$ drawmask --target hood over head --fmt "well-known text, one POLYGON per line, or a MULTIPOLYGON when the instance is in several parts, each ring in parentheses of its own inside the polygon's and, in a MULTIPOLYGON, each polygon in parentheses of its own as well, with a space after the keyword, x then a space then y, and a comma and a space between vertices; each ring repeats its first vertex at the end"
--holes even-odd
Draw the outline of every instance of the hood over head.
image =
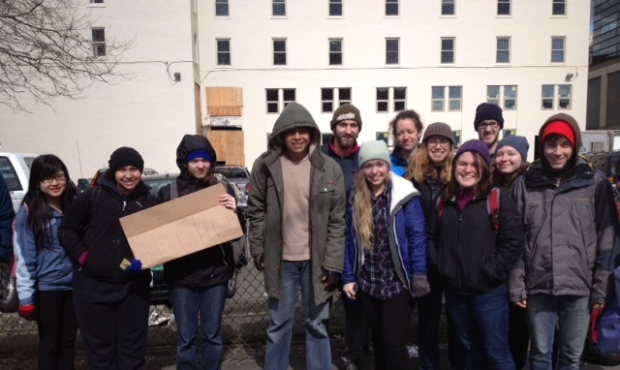
POLYGON ((283 135, 285 132, 295 128, 307 128, 311 129, 311 147, 310 151, 312 151, 312 146, 317 144, 320 140, 320 131, 316 123, 308 110, 300 104, 295 102, 290 102, 284 109, 274 124, 273 130, 268 140, 268 145, 269 149, 274 149, 281 152, 284 146, 283 135))
POLYGON ((543 138, 547 127, 551 124, 559 121, 564 122, 572 129, 572 133, 574 138, 574 142, 572 155, 567 165, 567 169, 570 169, 576 165, 579 152, 579 148, 581 148, 581 133, 577 121, 570 115, 563 113, 558 113, 549 117, 541 127, 539 131, 539 138, 538 142, 540 153, 542 153, 541 160, 542 165, 548 170, 550 167, 544 153, 544 145, 543 138))
MULTIPOLYGON (((199 135, 192 135, 186 134, 182 139, 177 149, 177 155, 176 162, 182 176, 189 176, 189 173, 187 165, 188 161, 191 160, 192 152, 197 153, 206 153, 208 155, 212 170, 214 169, 217 161, 216 152, 206 137, 199 135)), ((198 155, 197 157, 204 157, 204 155, 198 155)))

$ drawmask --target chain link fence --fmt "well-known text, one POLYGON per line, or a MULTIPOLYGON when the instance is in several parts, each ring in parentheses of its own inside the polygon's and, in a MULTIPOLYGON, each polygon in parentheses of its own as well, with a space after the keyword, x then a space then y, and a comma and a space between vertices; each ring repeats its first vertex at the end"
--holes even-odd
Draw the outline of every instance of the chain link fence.
MULTIPOLYGON (((267 298, 263 283, 263 273, 254 268, 253 261, 249 261, 247 265, 239 269, 235 296, 227 300, 224 312, 222 330, 225 348, 224 361, 231 362, 242 362, 250 360, 257 360, 262 364, 265 351, 266 331, 269 321, 267 298)), ((38 348, 37 326, 34 322, 24 320, 15 313, 0 315, 0 368, 7 370, 36 368, 36 360, 38 348)), ((149 327, 147 357, 147 369, 158 369, 174 364, 176 352, 176 326, 172 310, 164 304, 152 305, 149 320, 149 327)), ((331 312, 330 329, 333 350, 338 352, 343 346, 344 309, 339 298, 334 298, 331 312)), ((292 356, 299 356, 305 359, 305 333, 301 302, 297 306, 293 337, 292 356)), ((81 346, 79 335, 76 346, 76 369, 86 368, 85 358, 81 346)))

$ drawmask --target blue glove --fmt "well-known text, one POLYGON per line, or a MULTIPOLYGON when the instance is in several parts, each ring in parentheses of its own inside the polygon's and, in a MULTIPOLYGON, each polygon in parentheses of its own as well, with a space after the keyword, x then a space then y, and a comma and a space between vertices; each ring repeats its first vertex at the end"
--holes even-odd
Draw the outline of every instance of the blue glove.
POLYGON ((142 264, 140 260, 136 259, 132 259, 129 261, 130 265, 126 267, 125 272, 126 275, 132 275, 140 273, 142 270, 142 264))

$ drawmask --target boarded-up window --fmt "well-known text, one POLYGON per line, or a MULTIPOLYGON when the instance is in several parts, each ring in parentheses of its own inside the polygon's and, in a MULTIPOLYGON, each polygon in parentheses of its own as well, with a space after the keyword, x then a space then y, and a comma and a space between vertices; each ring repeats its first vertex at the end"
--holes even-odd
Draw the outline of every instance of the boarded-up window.
POLYGON ((241 116, 242 114, 243 101, 242 94, 242 88, 238 87, 206 87, 207 99, 207 114, 210 116, 241 116))
POLYGON ((245 165, 244 140, 244 133, 240 130, 220 130, 212 129, 206 131, 206 135, 216 152, 218 162, 223 162, 228 165, 245 165))

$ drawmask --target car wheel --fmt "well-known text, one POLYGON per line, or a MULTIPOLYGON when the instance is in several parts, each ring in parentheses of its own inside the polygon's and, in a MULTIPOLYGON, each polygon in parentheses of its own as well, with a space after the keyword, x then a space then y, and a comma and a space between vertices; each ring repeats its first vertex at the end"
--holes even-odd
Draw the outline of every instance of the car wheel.
POLYGON ((8 313, 17 312, 19 304, 15 281, 12 277, 12 270, 9 264, 4 262, 0 262, 0 312, 4 313, 8 313))

